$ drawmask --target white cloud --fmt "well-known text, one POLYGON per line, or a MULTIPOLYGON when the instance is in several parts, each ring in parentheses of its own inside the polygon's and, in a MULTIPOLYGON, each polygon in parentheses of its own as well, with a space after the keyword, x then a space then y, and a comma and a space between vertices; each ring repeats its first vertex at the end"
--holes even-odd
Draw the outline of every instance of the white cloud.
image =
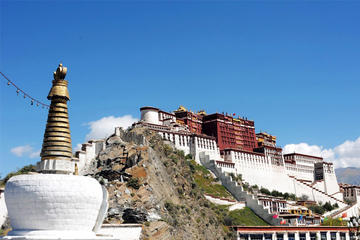
POLYGON ((37 150, 39 151, 35 151, 30 154, 29 155, 30 158, 33 158, 40 157, 40 154, 41 150, 37 150))
POLYGON ((34 151, 33 147, 27 144, 28 145, 19 146, 15 147, 10 150, 11 152, 12 153, 18 157, 25 157, 34 158, 39 157, 40 153, 40 150, 36 151, 34 151))
POLYGON ((283 149, 283 153, 291 153, 295 152, 323 157, 325 161, 333 162, 336 168, 343 167, 350 167, 348 166, 356 167, 360 167, 360 136, 355 141, 348 140, 341 144, 333 148, 325 149, 321 146, 313 145, 308 145, 307 143, 291 144, 286 145, 283 149))
POLYGON ((87 141, 88 140, 93 139, 98 139, 106 137, 114 133, 114 128, 117 127, 121 127, 125 129, 132 125, 135 122, 139 120, 135 118, 130 115, 123 115, 125 116, 116 117, 112 116, 104 117, 98 120, 87 123, 89 127, 90 131, 86 136, 87 141))
POLYGON ((306 143, 301 143, 297 144, 289 144, 284 146, 283 151, 284 155, 286 153, 295 153, 293 152, 299 153, 311 155, 317 156, 321 156, 322 149, 323 148, 316 145, 309 145, 306 143))
POLYGON ((78 143, 73 151, 76 152, 76 151, 80 151, 82 146, 82 144, 80 143, 78 143))

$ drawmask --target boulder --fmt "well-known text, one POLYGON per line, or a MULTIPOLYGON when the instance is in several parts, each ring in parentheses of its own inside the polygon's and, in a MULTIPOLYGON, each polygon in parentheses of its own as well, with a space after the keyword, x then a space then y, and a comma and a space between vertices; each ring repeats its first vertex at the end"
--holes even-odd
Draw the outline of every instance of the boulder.
POLYGON ((131 209, 133 208, 128 208, 124 210, 122 218, 123 218, 125 224, 126 223, 142 223, 147 221, 147 214, 141 211, 142 210, 131 209))

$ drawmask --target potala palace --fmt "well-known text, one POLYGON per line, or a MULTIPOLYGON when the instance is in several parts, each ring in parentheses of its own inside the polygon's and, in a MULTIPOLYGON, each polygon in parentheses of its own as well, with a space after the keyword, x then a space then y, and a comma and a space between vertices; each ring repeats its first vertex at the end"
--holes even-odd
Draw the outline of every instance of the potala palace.
POLYGON ((166 140, 174 144, 177 149, 183 150, 185 154, 191 154, 198 163, 213 160, 223 173, 241 175, 243 180, 251 185, 256 185, 270 190, 292 193, 299 197, 306 195, 309 200, 320 202, 329 202, 333 204, 337 203, 341 208, 345 208, 350 215, 358 215, 358 206, 348 207, 344 201, 359 194, 359 190, 349 190, 351 186, 343 186, 341 190, 334 171, 333 163, 324 161, 322 157, 296 153, 282 154, 282 148, 276 145, 276 137, 264 132, 255 133, 254 121, 239 117, 235 118, 235 114, 219 113, 207 114, 203 110, 196 113, 189 111, 181 105, 175 112, 166 112, 154 107, 141 107, 141 120, 133 125, 133 127, 146 127, 157 132, 166 140), (353 191, 351 195, 343 193, 353 191))

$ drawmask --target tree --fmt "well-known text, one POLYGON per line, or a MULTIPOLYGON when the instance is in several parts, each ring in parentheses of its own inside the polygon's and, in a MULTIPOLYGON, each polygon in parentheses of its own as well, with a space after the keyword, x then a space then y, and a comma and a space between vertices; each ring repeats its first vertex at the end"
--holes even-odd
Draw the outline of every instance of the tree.
POLYGON ((315 213, 322 215, 325 211, 323 207, 319 205, 313 205, 309 207, 310 210, 315 213))
POLYGON ((271 193, 268 189, 264 188, 262 188, 261 187, 260 192, 267 195, 271 195, 271 193))
POLYGON ((332 211, 334 209, 330 202, 326 202, 323 206, 324 210, 327 211, 332 211))
POLYGON ((306 195, 304 193, 302 196, 301 194, 300 200, 305 201, 306 201, 310 198, 306 195))
POLYGON ((290 194, 286 192, 283 194, 283 198, 287 200, 289 199, 290 195, 290 194))
POLYGON ((289 199, 295 201, 296 199, 296 195, 292 193, 289 195, 289 199))

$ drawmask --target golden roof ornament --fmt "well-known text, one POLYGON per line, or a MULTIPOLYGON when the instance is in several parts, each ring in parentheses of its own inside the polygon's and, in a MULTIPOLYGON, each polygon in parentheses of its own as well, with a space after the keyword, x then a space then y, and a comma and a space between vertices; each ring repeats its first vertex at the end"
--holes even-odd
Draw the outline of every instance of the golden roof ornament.
POLYGON ((67 87, 68 83, 65 79, 66 74, 67 72, 67 68, 65 67, 60 63, 56 71, 56 72, 53 73, 54 78, 52 87, 47 98, 50 100, 55 96, 60 97, 67 98, 65 99, 70 100, 69 95, 68 89, 67 87))
POLYGON ((47 98, 51 100, 45 132, 43 142, 41 153, 41 159, 40 166, 38 166, 40 172, 55 173, 68 173, 73 172, 71 161, 72 157, 72 149, 70 129, 69 125, 67 101, 70 100, 68 89, 68 82, 65 78, 68 69, 61 64, 60 63, 54 75, 54 79, 52 82, 52 87, 47 98))
POLYGON ((184 107, 185 106, 180 105, 178 109, 177 108, 176 112, 184 112, 188 110, 184 107))

